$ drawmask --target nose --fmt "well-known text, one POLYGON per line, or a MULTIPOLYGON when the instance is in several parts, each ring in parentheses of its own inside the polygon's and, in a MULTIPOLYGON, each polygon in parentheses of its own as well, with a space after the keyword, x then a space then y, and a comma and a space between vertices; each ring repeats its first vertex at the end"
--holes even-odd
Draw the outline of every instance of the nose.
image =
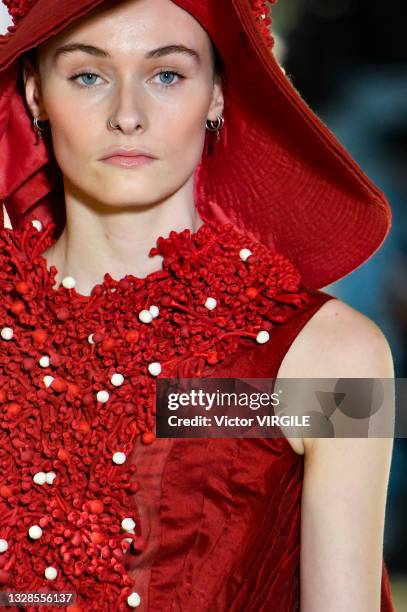
POLYGON ((130 80, 125 83, 121 83, 117 90, 115 97, 107 123, 108 129, 120 130, 125 134, 129 135, 136 131, 139 132, 145 130, 147 123, 147 118, 142 108, 142 92, 137 91, 133 81, 130 80))

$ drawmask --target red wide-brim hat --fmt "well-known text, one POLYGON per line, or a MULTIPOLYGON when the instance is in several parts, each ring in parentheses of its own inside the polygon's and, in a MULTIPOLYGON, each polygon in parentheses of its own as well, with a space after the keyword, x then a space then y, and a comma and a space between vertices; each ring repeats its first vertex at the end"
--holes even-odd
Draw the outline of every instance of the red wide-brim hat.
MULTIPOLYGON (((205 28, 221 55, 226 72, 224 122, 219 141, 208 132, 202 159, 195 173, 195 202, 201 218, 232 222, 270 247, 286 255, 297 266, 305 285, 319 289, 347 275, 373 255, 385 240, 391 225, 391 211, 385 196, 368 178, 329 130, 304 101, 272 54, 272 38, 266 32, 270 20, 265 11, 266 3, 256 0, 175 0, 176 4, 191 14, 205 28)), ((43 142, 37 147, 31 117, 24 102, 21 85, 21 54, 38 45, 99 5, 104 0, 4 0, 15 22, 10 31, 0 39, 0 195, 14 229, 29 220, 38 219, 44 224, 53 221, 60 233, 64 206, 60 172, 43 142)))

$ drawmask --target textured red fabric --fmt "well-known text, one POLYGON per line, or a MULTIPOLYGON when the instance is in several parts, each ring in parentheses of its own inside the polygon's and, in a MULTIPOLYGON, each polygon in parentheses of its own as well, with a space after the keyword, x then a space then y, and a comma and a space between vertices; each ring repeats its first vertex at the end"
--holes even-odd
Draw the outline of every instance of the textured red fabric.
MULTIPOLYGON (((129 275, 117 281, 107 273, 103 283, 95 286, 91 296, 82 296, 73 289, 54 288, 55 267, 50 270, 41 254, 51 243, 52 225, 38 232, 30 223, 17 230, 0 230, 0 327, 13 329, 13 338, 0 337, 0 535, 10 546, 0 557, 1 589, 77 591, 78 603, 69 612, 128 611, 127 596, 134 591, 141 597, 140 610, 219 611, 299 612, 300 501, 303 475, 303 457, 295 453, 286 439, 159 439, 154 437, 154 377, 147 372, 147 364, 160 359, 163 376, 251 377, 276 377, 281 361, 302 327, 332 295, 305 287, 295 267, 285 258, 228 225, 203 225, 194 235, 187 230, 159 239, 151 252, 163 255, 162 269, 142 279, 129 275), (159 306, 159 314, 149 323, 141 323, 137 313, 153 304, 159 306), (53 484, 33 484, 34 473, 55 471, 53 484), (26 533, 31 524, 39 524, 44 531, 40 539, 32 540, 26 533), (112 371, 124 374, 124 385, 115 388, 109 381, 112 371), (124 517, 135 518, 134 534, 119 528, 124 517), (58 576, 51 584, 44 576, 44 567, 57 567, 58 576), (255 339, 259 329, 269 330, 270 340, 260 346, 255 339), (112 464, 112 451, 126 452, 125 464, 112 464), (203 304, 208 294, 218 300, 215 310, 207 310, 203 304), (99 389, 110 391, 107 404, 94 399, 99 389), (241 248, 249 248, 253 254, 244 261, 240 256, 241 248), (41 366, 38 359, 50 355, 50 365, 41 366), (43 375, 54 376, 46 387, 43 375), (123 538, 132 538, 131 548, 123 538)), ((393 611, 387 573, 383 565, 382 612, 393 611)), ((54 607, 14 608, 46 612, 54 607)))

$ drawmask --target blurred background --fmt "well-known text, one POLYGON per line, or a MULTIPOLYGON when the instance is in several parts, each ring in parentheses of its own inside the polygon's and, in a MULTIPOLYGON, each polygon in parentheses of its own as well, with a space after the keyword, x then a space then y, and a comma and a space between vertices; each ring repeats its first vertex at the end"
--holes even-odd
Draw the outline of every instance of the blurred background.
MULTIPOLYGON (((365 172, 386 195, 391 204, 393 219, 390 233, 380 250, 358 269, 343 279, 323 288, 362 312, 377 323, 386 335, 392 349, 396 376, 407 378, 407 46, 405 36, 407 20, 402 18, 404 3, 399 0, 374 1, 358 0, 281 0, 271 7, 276 44, 274 51, 289 77, 302 96, 348 150, 365 172)), ((386 514, 384 555, 390 574, 396 612, 403 612, 407 610, 407 466, 407 439, 395 439, 386 514)))
MULTIPOLYGON (((360 0, 281 0, 271 8, 276 41, 275 53, 290 79, 306 101, 334 133, 368 175, 388 197, 392 207, 393 225, 389 235, 379 252, 352 274, 324 289, 362 312, 377 323, 386 335, 392 349, 396 377, 407 377, 407 174, 406 167, 407 158, 407 46, 405 36, 407 21, 402 18, 403 4, 401 0, 372 1, 360 0)), ((390 574, 396 612, 407 611, 407 523, 405 516, 407 509, 407 439, 395 439, 386 514, 384 555, 390 574)), ((6 9, 0 0, 0 31, 4 31, 11 22, 6 9)))

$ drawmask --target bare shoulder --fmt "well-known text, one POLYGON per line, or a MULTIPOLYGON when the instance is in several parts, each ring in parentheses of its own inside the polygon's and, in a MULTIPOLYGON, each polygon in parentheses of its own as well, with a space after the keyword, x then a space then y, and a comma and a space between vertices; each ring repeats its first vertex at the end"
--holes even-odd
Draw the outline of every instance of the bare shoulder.
POLYGON ((334 298, 325 302, 303 327, 288 350, 282 362, 278 373, 278 377, 302 377, 306 378, 333 377, 368 377, 393 375, 393 364, 389 344, 383 332, 375 322, 365 315, 339 299, 334 298))
MULTIPOLYGON (((335 298, 325 302, 303 327, 288 350, 280 366, 277 378, 394 378, 393 360, 389 344, 383 332, 375 322, 365 315, 339 299, 335 298)), ((312 440, 294 438, 288 440, 296 452, 303 454, 312 440)))

